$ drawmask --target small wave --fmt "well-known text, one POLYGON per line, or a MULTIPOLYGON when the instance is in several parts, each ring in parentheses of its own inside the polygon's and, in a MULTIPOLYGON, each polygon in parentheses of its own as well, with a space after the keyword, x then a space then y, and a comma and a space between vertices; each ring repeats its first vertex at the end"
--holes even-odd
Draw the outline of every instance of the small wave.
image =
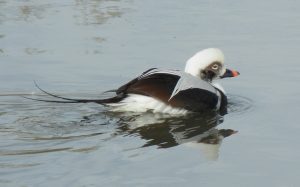
POLYGON ((228 113, 244 113, 252 109, 253 103, 253 101, 252 100, 248 98, 243 96, 233 95, 229 95, 228 98, 228 113))
POLYGON ((65 147, 67 148, 61 148, 45 149, 40 149, 24 150, 18 150, 2 151, 0 152, 0 156, 4 156, 19 155, 25 155, 38 154, 45 153, 54 152, 70 150, 72 149, 69 147, 65 147))
POLYGON ((54 140, 66 140, 81 139, 87 137, 89 137, 101 135, 105 133, 99 132, 95 133, 87 134, 78 135, 62 136, 57 136, 45 137, 39 136, 35 137, 31 137, 31 139, 36 140, 43 140, 47 141, 54 140))

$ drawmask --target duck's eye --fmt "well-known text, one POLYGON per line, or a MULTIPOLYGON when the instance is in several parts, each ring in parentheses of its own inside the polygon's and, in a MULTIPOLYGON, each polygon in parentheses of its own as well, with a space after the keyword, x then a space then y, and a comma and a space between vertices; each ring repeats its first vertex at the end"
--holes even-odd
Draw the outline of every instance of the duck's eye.
POLYGON ((218 64, 214 64, 212 67, 213 70, 218 70, 219 66, 218 64))

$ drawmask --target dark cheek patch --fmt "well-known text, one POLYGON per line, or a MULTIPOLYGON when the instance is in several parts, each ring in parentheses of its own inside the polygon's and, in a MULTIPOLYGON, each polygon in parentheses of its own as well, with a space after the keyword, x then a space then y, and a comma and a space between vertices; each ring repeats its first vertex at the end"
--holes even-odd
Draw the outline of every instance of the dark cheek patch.
POLYGON ((216 77, 216 73, 210 70, 206 70, 208 71, 203 71, 202 74, 203 75, 202 79, 210 81, 214 78, 216 77))

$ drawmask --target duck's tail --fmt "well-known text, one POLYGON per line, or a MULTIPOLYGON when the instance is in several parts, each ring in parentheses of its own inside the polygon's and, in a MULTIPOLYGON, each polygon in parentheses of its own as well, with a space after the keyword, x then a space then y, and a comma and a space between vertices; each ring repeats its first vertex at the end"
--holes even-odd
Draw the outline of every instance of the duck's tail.
MULTIPOLYGON (((41 91, 47 95, 51 97, 61 99, 59 100, 51 100, 34 98, 23 96, 21 97, 28 99, 36 101, 48 102, 57 103, 89 103, 91 102, 104 105, 111 103, 116 103, 120 101, 124 98, 124 94, 119 94, 113 97, 104 99, 80 99, 68 98, 56 95, 48 92, 44 90, 34 81, 35 86, 41 91)), ((115 90, 110 90, 106 92, 115 92, 115 90)))

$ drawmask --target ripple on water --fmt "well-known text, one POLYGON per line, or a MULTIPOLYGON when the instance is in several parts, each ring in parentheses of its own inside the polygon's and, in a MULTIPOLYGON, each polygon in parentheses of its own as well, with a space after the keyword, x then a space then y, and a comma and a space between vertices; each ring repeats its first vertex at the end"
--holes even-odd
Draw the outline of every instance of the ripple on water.
POLYGON ((252 100, 248 98, 243 96, 233 95, 228 95, 228 113, 241 114, 242 114, 251 110, 253 106, 253 102, 252 100))
POLYGON ((1 146, 0 156, 7 156, 13 158, 13 156, 28 155, 50 154, 53 152, 89 152, 98 148, 98 143, 112 137, 114 132, 114 128, 113 121, 105 115, 102 114, 102 107, 95 105, 64 105, 34 102, 17 97, 9 96, 0 98, 0 110, 2 118, 0 121, 0 148, 1 146))
MULTIPOLYGON (((2 115, 8 118, 5 123, 0 124, 0 132, 3 138, 7 140, 5 144, 0 145, 6 148, 0 152, 0 156, 34 155, 47 154, 54 152, 89 152, 94 151, 111 139, 116 136, 123 136, 134 135, 147 141, 142 147, 149 146, 156 146, 160 148, 167 148, 179 145, 184 144, 194 147, 197 146, 214 147, 221 144, 223 138, 236 133, 237 131, 230 129, 217 129, 216 127, 225 119, 217 113, 190 115, 183 117, 172 117, 153 113, 133 114, 129 113, 113 114, 104 111, 103 108, 93 104, 73 104, 67 105, 43 103, 38 103, 34 101, 20 100, 12 102, 8 99, 1 103, 0 109, 3 109, 2 115)), ((233 95, 229 95, 228 113, 243 113, 251 109, 253 102, 249 99, 244 97, 233 95)), ((212 157, 216 158, 217 152, 212 157)))

